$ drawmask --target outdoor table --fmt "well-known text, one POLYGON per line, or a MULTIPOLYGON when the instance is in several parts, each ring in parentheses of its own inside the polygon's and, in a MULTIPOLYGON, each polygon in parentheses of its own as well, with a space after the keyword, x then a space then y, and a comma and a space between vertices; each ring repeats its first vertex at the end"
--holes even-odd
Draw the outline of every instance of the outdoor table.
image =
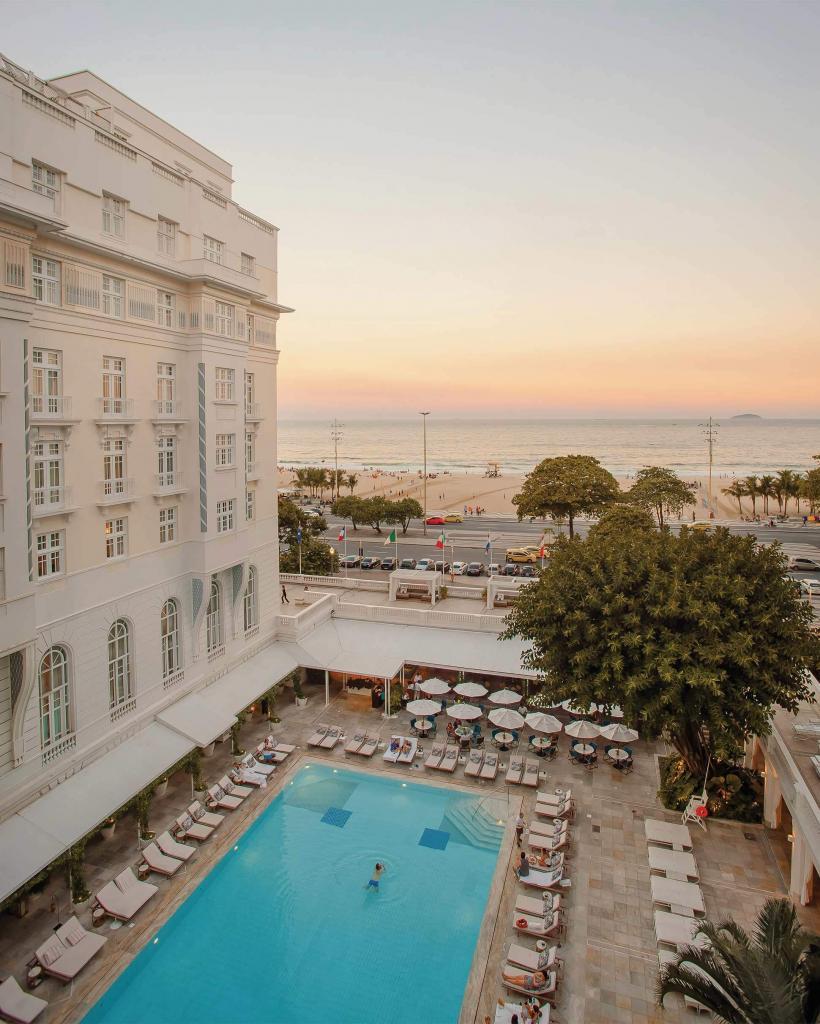
POLYGON ((543 737, 536 737, 530 743, 538 756, 544 756, 548 750, 552 747, 552 741, 543 737))
POLYGON ((457 735, 462 738, 470 738, 473 734, 473 730, 472 726, 463 725, 459 725, 454 729, 457 735))
MULTIPOLYGON (((523 1005, 516 1003, 506 1002, 502 1005, 497 1003, 494 1024, 511 1024, 513 1015, 517 1015, 519 1022, 523 1022, 529 1019, 524 1016, 523 1005)), ((550 1004, 545 1001, 540 1010, 540 1015, 538 1019, 538 1024, 549 1024, 550 1020, 550 1004)))
POLYGON ((588 757, 595 753, 595 749, 592 745, 584 743, 577 743, 573 745, 572 750, 581 757, 588 757))
POLYGON ((426 718, 421 720, 417 720, 415 724, 415 729, 418 733, 423 735, 430 731, 432 727, 432 722, 426 718))
POLYGON ((617 762, 629 760, 630 756, 627 751, 621 748, 612 748, 608 751, 608 755, 612 760, 617 762))
POLYGON ((507 750, 512 742, 514 738, 512 734, 508 732, 500 732, 495 735, 495 740, 502 750, 507 750))
POLYGON ((705 908, 702 893, 699 886, 690 882, 673 880, 667 877, 653 875, 650 879, 653 902, 671 908, 671 912, 685 916, 692 916, 705 913, 705 908))

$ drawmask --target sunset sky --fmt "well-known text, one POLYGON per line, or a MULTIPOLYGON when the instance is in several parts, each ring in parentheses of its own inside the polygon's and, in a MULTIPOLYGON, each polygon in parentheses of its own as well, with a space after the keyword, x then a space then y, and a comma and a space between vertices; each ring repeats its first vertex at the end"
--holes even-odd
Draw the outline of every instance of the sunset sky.
POLYGON ((46 78, 87 66, 233 163, 236 200, 280 226, 280 300, 297 308, 280 326, 280 415, 285 418, 411 416, 422 406, 449 416, 678 416, 750 412, 817 417, 820 373, 820 139, 816 101, 820 91, 820 3, 644 3, 310 2, 51 3, 3 0, 3 52, 46 78))

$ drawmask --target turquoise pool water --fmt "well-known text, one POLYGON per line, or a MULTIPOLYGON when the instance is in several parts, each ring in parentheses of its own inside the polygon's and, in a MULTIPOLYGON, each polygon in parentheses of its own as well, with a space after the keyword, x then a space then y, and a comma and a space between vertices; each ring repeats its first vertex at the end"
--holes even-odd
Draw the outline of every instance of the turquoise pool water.
POLYGON ((506 814, 506 804, 435 787, 322 766, 302 766, 281 793, 201 883, 84 1018, 85 1024, 325 1024, 455 1024, 458 1015, 503 831, 495 821, 506 814), (378 894, 365 888, 376 860, 387 865, 378 894))

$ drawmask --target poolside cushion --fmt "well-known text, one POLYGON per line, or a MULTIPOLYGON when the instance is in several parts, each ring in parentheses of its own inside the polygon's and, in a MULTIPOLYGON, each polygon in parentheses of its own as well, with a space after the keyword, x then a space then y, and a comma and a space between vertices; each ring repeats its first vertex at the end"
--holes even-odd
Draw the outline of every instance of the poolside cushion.
POLYGON ((73 922, 64 929, 63 936, 70 946, 74 946, 81 942, 84 937, 87 933, 80 923, 75 918, 73 922))
POLYGON ((336 807, 329 807, 320 820, 323 823, 343 828, 351 816, 352 812, 336 807))
POLYGON ((53 936, 37 950, 37 957, 44 967, 48 967, 61 957, 65 952, 65 947, 57 936, 53 936))
POLYGON ((427 847, 431 849, 440 850, 445 850, 451 836, 448 832, 437 829, 425 828, 425 829, 419 841, 419 845, 427 847))

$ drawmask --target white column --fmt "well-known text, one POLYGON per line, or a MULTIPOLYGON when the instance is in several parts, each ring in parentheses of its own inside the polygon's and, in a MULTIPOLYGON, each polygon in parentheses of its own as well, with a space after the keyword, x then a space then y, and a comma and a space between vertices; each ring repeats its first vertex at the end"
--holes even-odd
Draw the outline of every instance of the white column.
POLYGON ((324 675, 325 675, 325 706, 329 705, 329 672, 326 668, 324 675))
POLYGON ((807 905, 810 900, 810 888, 814 867, 809 848, 801 832, 793 824, 793 835, 789 892, 790 897, 802 905, 807 905))

